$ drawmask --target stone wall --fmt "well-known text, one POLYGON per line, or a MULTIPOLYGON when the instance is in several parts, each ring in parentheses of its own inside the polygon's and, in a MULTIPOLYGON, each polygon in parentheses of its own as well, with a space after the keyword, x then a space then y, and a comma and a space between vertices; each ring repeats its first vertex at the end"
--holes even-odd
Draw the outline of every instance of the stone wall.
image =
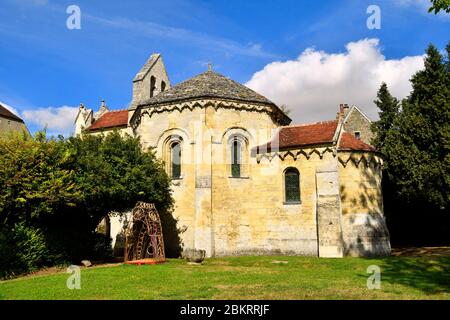
POLYGON ((9 133, 10 132, 24 132, 29 135, 29 132, 24 123, 0 116, 0 135, 5 135, 9 133))
POLYGON ((133 132, 130 127, 124 127, 120 128, 116 128, 104 129, 92 131, 89 132, 89 134, 94 135, 106 135, 115 131, 117 131, 123 136, 126 134, 133 136, 134 136, 133 132))
POLYGON ((318 256, 317 237, 316 204, 317 198, 316 194, 315 175, 317 168, 335 167, 333 155, 329 152, 324 154, 322 159, 315 153, 308 159, 301 157, 295 159, 289 156, 283 160, 277 156, 271 160, 264 158, 258 163, 252 157, 248 178, 230 178, 229 169, 223 166, 215 171, 213 182, 213 203, 216 255, 263 254, 285 254, 318 256), (301 202, 294 204, 285 203, 284 186, 284 171, 291 167, 296 168, 300 173, 300 192, 301 202))
POLYGON ((348 113, 345 119, 344 124, 344 130, 354 135, 356 132, 360 132, 360 137, 361 141, 366 142, 364 143, 370 144, 373 137, 373 134, 371 130, 371 122, 365 115, 361 113, 359 109, 353 106, 348 113))
POLYGON ((340 187, 339 180, 339 175, 335 164, 329 168, 317 170, 316 173, 317 210, 318 250, 319 256, 333 258, 342 257, 344 253, 344 248, 342 231, 341 200, 339 192, 340 187))
MULTIPOLYGON (((216 109, 206 104, 203 108, 199 106, 189 110, 155 113, 143 116, 135 133, 140 136, 144 147, 155 147, 158 156, 165 160, 169 173, 170 155, 167 151, 170 142, 176 140, 180 142, 182 150, 181 163, 181 179, 173 180, 173 194, 175 201, 175 208, 174 215, 178 221, 179 228, 182 232, 181 236, 185 248, 196 248, 206 250, 208 256, 214 255, 217 246, 221 247, 216 240, 218 233, 216 226, 216 219, 222 219, 220 211, 226 204, 215 198, 218 193, 231 197, 236 190, 239 194, 233 209, 240 210, 245 202, 242 198, 243 194, 250 191, 242 187, 249 179, 232 180, 237 189, 224 188, 224 182, 230 183, 229 178, 230 174, 227 150, 228 136, 233 135, 239 135, 246 138, 248 143, 246 157, 249 162, 250 146, 254 145, 259 141, 266 141, 271 138, 276 127, 269 114, 262 112, 222 108, 216 109)), ((227 219, 235 215, 231 212, 227 212, 227 219)), ((254 206, 254 201, 249 201, 247 205, 254 206)))
MULTIPOLYGON (((390 252, 390 246, 389 233, 387 229, 383 212, 383 199, 381 191, 381 167, 376 156, 367 162, 364 157, 360 162, 362 155, 357 155, 353 155, 353 160, 348 161, 345 166, 341 164, 339 167, 340 183, 340 190, 342 205, 342 221, 345 250, 345 255, 358 256, 365 256, 388 255, 390 252)), ((349 152, 346 156, 350 156, 349 152)))

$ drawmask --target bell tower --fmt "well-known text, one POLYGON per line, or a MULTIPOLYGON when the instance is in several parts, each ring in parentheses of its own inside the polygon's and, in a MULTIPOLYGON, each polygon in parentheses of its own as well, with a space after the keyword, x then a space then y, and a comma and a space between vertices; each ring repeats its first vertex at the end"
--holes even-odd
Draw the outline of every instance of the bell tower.
POLYGON ((154 53, 149 58, 142 68, 136 75, 133 81, 133 95, 131 104, 129 110, 134 110, 141 103, 153 97, 166 90, 170 89, 171 85, 163 62, 162 56, 158 53, 154 53))

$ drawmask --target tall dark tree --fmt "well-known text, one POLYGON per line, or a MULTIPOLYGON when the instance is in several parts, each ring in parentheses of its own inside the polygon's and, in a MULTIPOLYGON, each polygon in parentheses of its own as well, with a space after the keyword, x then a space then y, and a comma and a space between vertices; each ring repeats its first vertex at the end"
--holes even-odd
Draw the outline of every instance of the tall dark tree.
POLYGON ((396 205, 397 201, 393 196, 395 192, 395 185, 391 180, 391 175, 387 174, 388 166, 390 162, 390 158, 389 145, 387 145, 387 139, 396 128, 393 126, 397 124, 397 119, 399 115, 399 101, 394 97, 390 93, 386 83, 383 82, 380 87, 377 94, 377 98, 374 102, 377 106, 379 110, 379 120, 373 123, 371 128, 374 135, 374 137, 371 142, 383 155, 385 163, 382 186, 384 197, 384 209, 388 225, 392 232, 394 230, 393 237, 398 235, 396 224, 398 220, 396 205))
POLYGON ((428 46, 424 63, 425 68, 414 75, 411 80, 412 90, 410 96, 403 100, 400 108, 397 100, 391 96, 385 84, 381 86, 375 102, 380 110, 380 120, 372 125, 376 136, 372 142, 384 155, 385 163, 383 178, 384 207, 393 245, 450 245, 450 213, 448 215, 450 200, 450 42, 446 48, 448 57, 443 57, 434 45, 428 46))
POLYGON ((394 129, 393 127, 395 119, 396 119, 399 113, 399 101, 394 97, 390 93, 388 89, 387 84, 383 82, 377 94, 377 98, 374 102, 380 111, 379 114, 380 119, 372 124, 372 130, 375 136, 372 143, 376 148, 382 152, 385 145, 386 137, 389 131, 394 129))
POLYGON ((409 203, 420 203, 429 208, 448 209, 450 197, 449 135, 450 129, 450 83, 449 62, 445 60, 436 47, 430 45, 426 51, 426 57, 424 62, 425 68, 414 75, 411 80, 413 90, 408 98, 402 102, 402 112, 395 122, 396 130, 391 130, 386 138, 385 152, 389 155, 388 174, 391 181, 395 182, 399 198, 409 203))

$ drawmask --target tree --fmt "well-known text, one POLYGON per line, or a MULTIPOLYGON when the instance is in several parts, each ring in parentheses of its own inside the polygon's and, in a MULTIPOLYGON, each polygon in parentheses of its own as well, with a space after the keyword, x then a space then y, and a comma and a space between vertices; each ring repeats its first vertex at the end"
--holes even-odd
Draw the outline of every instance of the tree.
POLYGON ((394 97, 390 93, 388 89, 387 84, 383 82, 377 94, 377 98, 374 102, 380 111, 379 114, 380 119, 377 121, 372 123, 372 130, 374 134, 374 140, 370 143, 383 153, 386 137, 389 131, 393 130, 394 121, 397 117, 399 113, 399 101, 394 97))
POLYGON ((6 276, 32 271, 51 262, 50 244, 46 242, 45 235, 38 222, 45 217, 50 218, 75 205, 81 198, 81 193, 74 180, 75 176, 73 171, 67 168, 69 161, 63 141, 52 140, 47 142, 44 133, 38 133, 34 139, 26 135, 14 134, 0 138, 0 211, 0 251, 2 257, 0 263, 0 278, 6 276))
MULTIPOLYGON (((384 209, 388 225, 394 231, 396 231, 395 224, 397 216, 393 213, 397 212, 395 206, 396 200, 393 196, 393 191, 396 190, 395 185, 391 180, 392 176, 388 174, 387 170, 390 163, 390 158, 391 154, 387 142, 387 137, 392 135, 393 131, 397 130, 396 126, 399 115, 399 101, 389 93, 387 84, 383 82, 380 87, 377 93, 377 98, 374 102, 380 111, 379 114, 379 120, 372 123, 371 129, 374 134, 371 144, 377 148, 383 155, 385 165, 382 183, 382 187, 384 196, 383 199, 384 209)), ((393 233, 397 236, 397 231, 393 233)))
POLYGON ((13 135, 9 137, 0 138, 0 183, 2 187, 0 193, 0 226, 12 226, 18 223, 32 224, 42 216, 51 215, 66 207, 74 206, 81 196, 80 189, 74 184, 75 172, 67 167, 70 161, 63 142, 53 140, 47 141, 43 133, 38 133, 35 139, 22 135, 13 135))
POLYGON ((400 111, 396 99, 391 96, 386 85, 381 86, 375 102, 380 109, 380 120, 374 123, 375 138, 373 142, 384 155, 385 162, 382 185, 383 189, 384 208, 393 243, 399 245, 450 245, 449 233, 450 217, 447 213, 450 200, 450 64, 450 43, 446 46, 447 54, 446 61, 433 45, 428 46, 424 63, 425 67, 411 78, 412 91, 408 97, 402 101, 400 111))
POLYGON ((434 14, 436 14, 440 12, 442 10, 448 13, 450 13, 450 0, 430 0, 431 4, 431 6, 428 10, 430 13, 434 11, 434 14))
MULTIPOLYGON (((58 216, 53 218, 42 220, 40 224, 46 227, 54 242, 59 243, 63 252, 73 260, 78 261, 86 257, 87 253, 84 246, 80 242, 92 243, 95 236, 95 230, 101 220, 111 212, 124 212, 133 208, 137 201, 151 202, 155 204, 158 211, 167 225, 173 225, 174 221, 171 215, 171 210, 173 203, 170 186, 171 181, 164 169, 163 163, 157 158, 152 150, 143 151, 139 138, 134 138, 128 135, 122 136, 118 131, 105 135, 86 135, 68 138, 65 142, 66 151, 70 159, 67 167, 75 173, 74 180, 76 185, 81 191, 81 196, 74 207, 60 212, 58 216)), ((168 238, 175 238, 171 234, 168 238)), ((179 241, 176 237, 174 241, 179 241)))
POLYGON ((426 51, 425 69, 418 72, 411 78, 412 91, 409 97, 402 102, 402 111, 394 123, 395 130, 391 130, 386 137, 384 150, 389 159, 387 172, 390 180, 395 183, 398 197, 406 202, 421 204, 429 208, 433 207, 443 209, 449 207, 450 193, 450 164, 449 160, 450 116, 450 78, 448 56, 446 62, 435 46, 430 45, 426 51))
MULTIPOLYGON (((40 132, 35 137, 17 136, 0 138, 0 228, 0 250, 3 260, 0 264, 0 277, 13 273, 30 271, 41 266, 70 262, 79 263, 82 258, 97 259, 95 248, 107 248, 111 239, 99 236, 95 230, 101 220, 112 211, 124 211, 133 208, 137 201, 151 202, 155 204, 165 224, 166 231, 177 232, 176 225, 171 213, 173 203, 170 186, 171 181, 165 172, 162 161, 158 160, 152 150, 143 150, 139 140, 128 135, 122 136, 117 132, 106 135, 51 139, 47 139, 44 132, 40 132), (37 248, 32 252, 26 248, 37 248)), ((179 241, 173 234, 163 236, 175 241, 179 241)))
POLYGON ((111 211, 120 211, 130 209, 139 201, 154 202, 158 210, 169 210, 172 204, 170 185, 170 180, 165 172, 163 164, 155 155, 151 149, 143 152, 139 139, 127 135, 122 137, 117 131, 104 136, 85 135, 81 137, 72 137, 67 140, 68 151, 72 157, 70 169, 74 171, 76 184, 83 192, 82 200, 77 204, 77 208, 82 207, 85 212, 89 214, 95 227, 105 214, 111 211))

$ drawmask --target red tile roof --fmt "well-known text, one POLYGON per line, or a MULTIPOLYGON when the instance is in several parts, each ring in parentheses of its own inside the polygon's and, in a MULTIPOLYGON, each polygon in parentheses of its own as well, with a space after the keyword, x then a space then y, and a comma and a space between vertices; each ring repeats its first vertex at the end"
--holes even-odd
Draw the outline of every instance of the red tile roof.
POLYGON ((254 148, 253 150, 259 153, 259 151, 264 152, 271 152, 272 148, 281 150, 312 145, 325 144, 332 143, 338 124, 337 119, 332 121, 320 122, 312 124, 282 127, 279 132, 279 141, 273 140, 266 144, 254 148))
POLYGON ((120 127, 127 126, 128 122, 128 110, 120 110, 118 111, 110 111, 104 114, 98 119, 89 127, 86 129, 90 131, 105 129, 111 129, 116 127, 120 127))
MULTIPOLYGON (((329 144, 333 143, 333 139, 337 129, 338 123, 337 119, 332 121, 320 122, 312 124, 301 125, 282 127, 279 132, 279 142, 274 139, 270 142, 253 148, 256 153, 273 152, 271 151, 282 150, 305 147, 313 145, 329 144)), ((338 150, 345 151, 377 151, 374 147, 357 139, 351 134, 347 132, 342 132, 338 150)))
POLYGON ((23 122, 23 120, 7 109, 7 108, 0 104, 0 116, 16 121, 24 123, 23 122))
POLYGON ((363 141, 357 139, 351 134, 347 132, 343 132, 341 136, 341 137, 339 145, 338 150, 345 151, 376 151, 376 149, 372 146, 363 142, 363 141))

